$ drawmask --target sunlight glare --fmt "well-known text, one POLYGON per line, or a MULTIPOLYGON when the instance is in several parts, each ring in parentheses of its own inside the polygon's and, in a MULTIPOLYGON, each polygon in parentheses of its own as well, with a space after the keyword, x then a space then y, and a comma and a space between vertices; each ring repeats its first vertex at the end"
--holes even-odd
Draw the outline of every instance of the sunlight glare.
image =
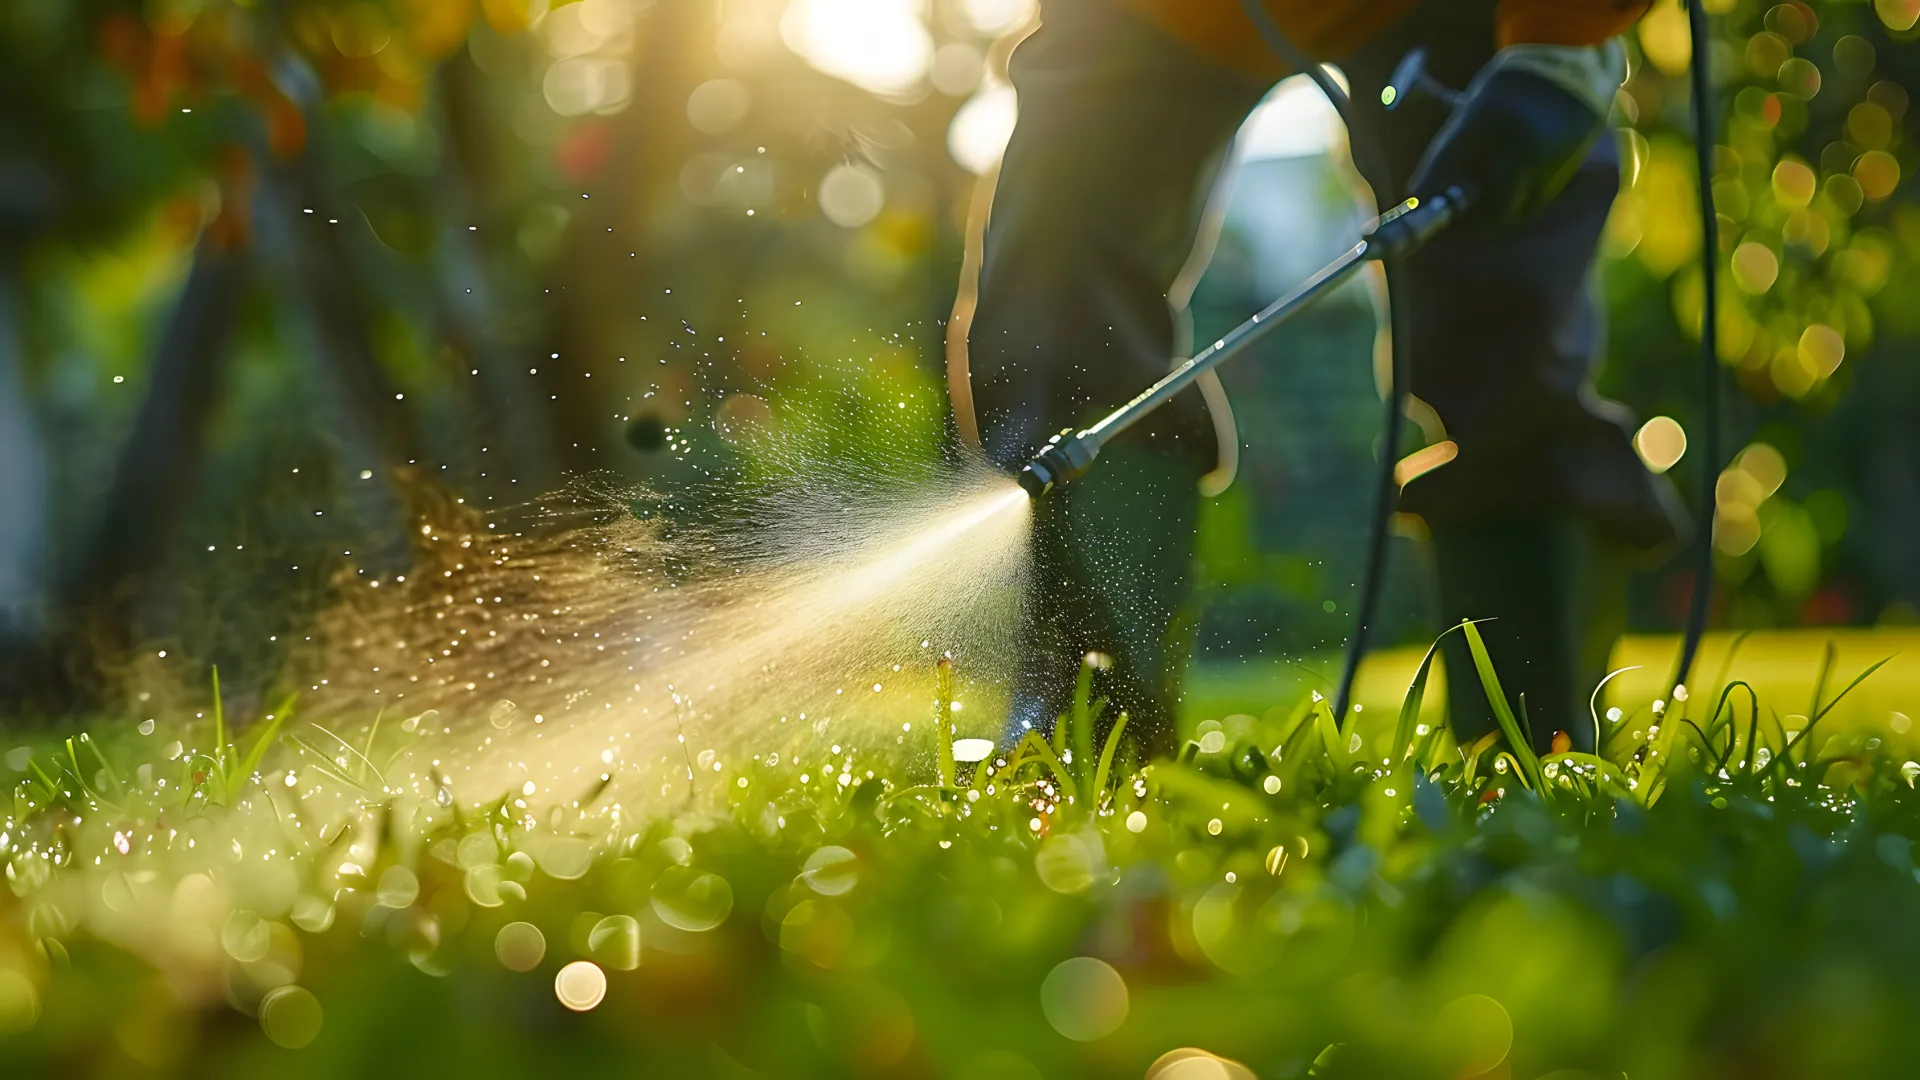
POLYGON ((922 19, 923 5, 919 0, 794 0, 781 19, 781 36, 793 51, 818 70, 879 94, 899 94, 912 90, 927 74, 933 55, 933 41, 922 19))

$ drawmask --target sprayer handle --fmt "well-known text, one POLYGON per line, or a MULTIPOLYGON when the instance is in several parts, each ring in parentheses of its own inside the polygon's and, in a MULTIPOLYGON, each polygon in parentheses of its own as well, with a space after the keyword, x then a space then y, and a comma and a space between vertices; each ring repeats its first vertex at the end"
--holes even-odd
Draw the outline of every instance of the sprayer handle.
POLYGON ((1409 200, 1413 204, 1383 217, 1378 225, 1365 238, 1369 257, 1380 259, 1399 259, 1410 255, 1421 248, 1465 214, 1472 204, 1472 197, 1463 187, 1455 186, 1442 193, 1423 200, 1409 200))

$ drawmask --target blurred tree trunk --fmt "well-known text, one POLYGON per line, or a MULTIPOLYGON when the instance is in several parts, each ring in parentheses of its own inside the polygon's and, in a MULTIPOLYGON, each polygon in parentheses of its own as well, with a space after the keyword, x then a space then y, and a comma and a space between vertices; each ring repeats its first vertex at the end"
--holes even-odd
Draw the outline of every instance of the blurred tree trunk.
POLYGON ((370 331, 370 302, 361 288, 346 245, 345 230, 368 228, 364 220, 321 189, 318 179, 322 169, 312 149, 291 163, 267 162, 255 221, 276 266, 278 289, 304 342, 313 388, 313 415, 331 448, 341 496, 362 538, 353 550, 358 564, 380 573, 406 567, 410 556, 408 496, 402 489, 415 464, 417 441, 408 409, 381 365, 370 331))
POLYGON ((163 561, 181 512, 189 505, 204 447, 206 421, 215 404, 231 352, 231 338, 251 270, 251 258, 209 231, 197 244, 190 272, 157 344, 139 411, 117 454, 111 484, 78 559, 69 564, 62 575, 60 640, 51 644, 62 661, 59 671, 43 668, 40 674, 42 696, 66 697, 87 693, 101 664, 111 664, 131 645, 142 584, 163 561))
POLYGON ((0 622, 0 652, 10 652, 40 635, 45 617, 49 514, 46 456, 26 383, 22 286, 15 251, 0 251, 0 508, 0 622))
POLYGON ((558 358, 548 357, 540 366, 547 395, 552 398, 560 453, 569 470, 607 469, 619 465, 617 439, 602 447, 602 437, 616 431, 614 390, 620 385, 608 378, 584 379, 596 363, 607 364, 635 343, 645 300, 661 296, 662 269, 649 245, 663 193, 677 196, 679 169, 691 151, 696 134, 685 118, 684 103, 707 72, 715 29, 713 4, 676 3, 655 5, 636 30, 642 43, 632 62, 630 107, 608 120, 610 142, 605 166, 584 185, 593 198, 577 202, 563 250, 552 264, 553 306, 550 327, 558 358))
POLYGON ((527 360, 531 352, 524 330, 505 314, 487 267, 485 250, 468 225, 483 224, 487 237, 505 231, 488 211, 493 147, 475 82, 476 68, 464 50, 442 64, 439 77, 444 124, 449 145, 436 186, 440 235, 435 258, 439 269, 436 298, 442 337, 479 375, 455 379, 476 421, 481 444, 491 452, 478 459, 490 474, 481 488, 528 497, 554 488, 560 477, 553 427, 545 401, 531 392, 519 368, 539 366, 527 360))

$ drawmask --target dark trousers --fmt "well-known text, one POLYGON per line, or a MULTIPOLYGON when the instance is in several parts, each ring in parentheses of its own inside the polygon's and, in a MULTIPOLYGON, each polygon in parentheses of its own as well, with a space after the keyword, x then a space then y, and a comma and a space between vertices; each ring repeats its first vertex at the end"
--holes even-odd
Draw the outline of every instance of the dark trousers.
MULTIPOLYGON (((1590 743, 1585 694, 1603 674, 1606 647, 1621 589, 1606 583, 1610 547, 1653 549, 1676 539, 1676 504, 1633 455, 1627 414, 1590 390, 1602 335, 1589 272, 1619 181, 1613 142, 1605 138, 1565 193, 1537 222, 1505 232, 1462 226, 1410 260, 1397 286, 1414 328, 1413 391, 1435 409, 1460 449, 1456 460, 1409 485, 1402 504, 1426 518, 1435 539, 1442 619, 1495 618, 1484 630, 1509 693, 1524 700, 1540 744, 1557 729, 1590 743)), ((1004 158, 982 251, 978 303, 968 339, 972 389, 983 443, 991 459, 1012 466, 1051 433, 1102 415, 1166 372, 1177 338, 1168 292, 1193 252, 1208 199, 1235 132, 1269 85, 1203 57, 1103 0, 1047 0, 1042 24, 1009 61, 1021 116, 1004 158)), ((1189 392, 1110 448, 1098 469, 1043 504, 1014 726, 1045 727, 1063 707, 1082 654, 1097 649, 1115 657, 1109 691, 1144 733, 1170 739, 1187 645, 1180 630, 1194 543, 1197 479, 1214 461, 1214 437, 1199 395, 1189 392)), ((1389 113, 1377 102, 1395 64, 1416 44, 1441 82, 1463 88, 1493 54, 1493 0, 1431 0, 1394 30, 1339 61, 1350 78, 1357 115, 1401 186, 1446 116, 1439 103, 1421 99, 1389 113)), ((1449 648, 1450 708, 1459 735, 1489 729, 1492 717, 1463 650, 1449 648)))

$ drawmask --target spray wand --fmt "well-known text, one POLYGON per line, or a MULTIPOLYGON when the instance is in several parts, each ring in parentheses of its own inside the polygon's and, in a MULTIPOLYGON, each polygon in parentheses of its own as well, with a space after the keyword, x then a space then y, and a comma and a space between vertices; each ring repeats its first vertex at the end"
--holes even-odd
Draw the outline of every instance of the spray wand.
POLYGON ((1055 435, 1016 476, 1020 484, 1035 500, 1088 472, 1108 440, 1126 430, 1179 394, 1205 373, 1244 353, 1279 325, 1349 279, 1371 260, 1400 260, 1420 248, 1464 214, 1472 199, 1458 186, 1428 200, 1410 199, 1386 214, 1364 238, 1290 291, 1188 360, 1119 409, 1089 427, 1055 435))

